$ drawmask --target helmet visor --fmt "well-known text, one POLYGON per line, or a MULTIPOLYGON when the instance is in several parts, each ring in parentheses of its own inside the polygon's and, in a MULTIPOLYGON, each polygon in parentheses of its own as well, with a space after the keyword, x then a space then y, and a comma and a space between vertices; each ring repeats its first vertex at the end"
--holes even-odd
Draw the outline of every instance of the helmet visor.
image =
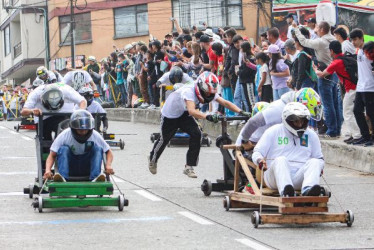
POLYGON ((93 119, 90 117, 78 117, 80 118, 76 118, 70 122, 70 124, 71 128, 80 130, 84 130, 87 129, 87 130, 95 128, 94 127, 94 119, 93 119))
POLYGON ((314 120, 319 121, 322 119, 323 110, 322 112, 322 105, 321 105, 314 107, 310 107, 309 110, 311 114, 311 118, 314 120))

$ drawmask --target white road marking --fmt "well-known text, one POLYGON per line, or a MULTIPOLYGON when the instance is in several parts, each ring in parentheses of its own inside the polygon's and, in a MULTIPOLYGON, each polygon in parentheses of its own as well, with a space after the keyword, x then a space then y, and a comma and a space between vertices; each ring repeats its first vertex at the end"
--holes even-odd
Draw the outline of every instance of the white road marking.
POLYGON ((163 201, 160 198, 144 190, 135 190, 133 191, 144 197, 152 201, 163 201))
POLYGON ((244 245, 256 250, 270 250, 271 248, 265 246, 252 240, 248 239, 237 239, 235 240, 243 244, 244 245))
POLYGON ((202 225, 213 225, 214 223, 205 219, 201 218, 203 217, 197 216, 197 215, 187 211, 183 211, 181 212, 177 212, 180 214, 198 223, 202 225))
POLYGON ((0 193, 0 196, 22 196, 25 194, 22 192, 9 192, 5 193, 0 193))
POLYGON ((11 130, 12 131, 8 131, 12 134, 20 134, 16 132, 11 130))
POLYGON ((0 172, 0 175, 36 175, 36 172, 0 172))
POLYGON ((7 129, 5 127, 1 126, 0 125, 0 129, 7 129))
POLYGON ((24 136, 20 136, 24 139, 29 141, 33 140, 31 138, 24 136))
POLYGON ((121 179, 114 176, 112 176, 110 177, 114 179, 113 180, 117 183, 121 183, 125 182, 125 181, 121 179))
POLYGON ((26 159, 37 158, 34 156, 22 156, 24 157, 20 156, 0 156, 0 159, 26 159))

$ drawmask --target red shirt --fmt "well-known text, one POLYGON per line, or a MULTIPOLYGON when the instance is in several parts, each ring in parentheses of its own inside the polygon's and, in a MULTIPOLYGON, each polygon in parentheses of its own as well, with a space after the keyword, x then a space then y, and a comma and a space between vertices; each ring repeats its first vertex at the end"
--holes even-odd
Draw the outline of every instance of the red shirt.
POLYGON ((209 56, 209 61, 213 61, 214 63, 213 70, 214 68, 214 73, 218 75, 219 80, 221 80, 223 71, 223 54, 219 56, 215 54, 211 47, 210 47, 208 51, 207 52, 208 58, 209 56), (222 69, 220 69, 221 67, 222 69))
POLYGON ((349 92, 349 90, 354 90, 356 89, 356 85, 354 84, 349 80, 347 80, 351 78, 345 68, 344 63, 342 59, 338 59, 336 58, 340 56, 344 56, 342 53, 337 55, 336 55, 334 59, 331 64, 326 68, 327 72, 331 75, 336 72, 339 78, 339 79, 344 85, 346 92, 349 92))

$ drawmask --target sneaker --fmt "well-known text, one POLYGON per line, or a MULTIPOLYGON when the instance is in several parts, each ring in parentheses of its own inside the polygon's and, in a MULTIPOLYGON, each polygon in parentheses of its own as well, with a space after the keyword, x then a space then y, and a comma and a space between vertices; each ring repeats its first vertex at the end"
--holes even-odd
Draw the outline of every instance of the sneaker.
POLYGON ((242 125, 246 124, 246 121, 244 120, 240 122, 240 125, 242 125))
POLYGON ((230 125, 231 126, 238 126, 239 125, 241 121, 239 120, 235 120, 231 122, 230 125))
POLYGON ((149 106, 148 109, 156 109, 156 106, 153 104, 149 106))
POLYGON ((152 174, 156 175, 154 174, 157 174, 157 164, 156 162, 152 162, 150 159, 150 156, 148 156, 148 162, 149 170, 152 174))
POLYGON ((363 137, 360 138, 355 140, 352 144, 355 145, 363 145, 367 143, 371 142, 371 140, 363 137))
POLYGON ((183 169, 183 173, 187 175, 188 177, 193 178, 197 178, 197 176, 194 171, 193 167, 189 166, 186 165, 184 171, 183 169))
POLYGON ((328 134, 324 134, 323 137, 324 139, 329 140, 334 140, 338 139, 338 136, 333 136, 328 134))
POLYGON ((364 147, 366 147, 373 146, 374 144, 372 140, 367 141, 369 142, 364 143, 364 147))
POLYGON ((65 178, 61 175, 58 173, 56 173, 53 177, 53 181, 56 182, 66 182, 65 178))
POLYGON ((295 196, 295 192, 293 186, 289 184, 290 185, 286 185, 281 195, 283 197, 291 197, 295 196))
POLYGON ((302 196, 320 196, 321 194, 321 189, 320 185, 315 185, 310 188, 306 190, 302 193, 302 196))
POLYGON ((143 109, 147 109, 150 105, 147 103, 143 103, 139 108, 143 109))
POLYGON ((102 173, 93 180, 91 181, 94 182, 105 182, 106 178, 104 174, 102 173))
POLYGON ((348 143, 354 140, 353 137, 350 137, 344 140, 343 141, 348 144, 350 144, 348 143))

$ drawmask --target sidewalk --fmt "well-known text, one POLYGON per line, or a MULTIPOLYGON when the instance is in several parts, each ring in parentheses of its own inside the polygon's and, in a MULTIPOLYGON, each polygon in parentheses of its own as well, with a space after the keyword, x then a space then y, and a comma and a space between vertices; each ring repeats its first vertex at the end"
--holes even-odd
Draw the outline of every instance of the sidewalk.
MULTIPOLYGON (((321 143, 326 163, 359 171, 370 173, 374 173, 374 147, 353 146, 345 144, 342 139, 336 140, 329 140, 321 139, 321 143)), ((139 123, 160 124, 160 110, 153 110, 131 109, 118 108, 116 109, 106 109, 108 113, 108 119, 114 121, 141 122, 139 123)), ((221 127, 219 123, 215 124, 202 120, 200 122, 203 128, 204 132, 208 133, 211 138, 213 139, 221 135, 221 127)), ((239 126, 228 126, 228 132, 232 139, 236 139, 243 125, 239 126)))

